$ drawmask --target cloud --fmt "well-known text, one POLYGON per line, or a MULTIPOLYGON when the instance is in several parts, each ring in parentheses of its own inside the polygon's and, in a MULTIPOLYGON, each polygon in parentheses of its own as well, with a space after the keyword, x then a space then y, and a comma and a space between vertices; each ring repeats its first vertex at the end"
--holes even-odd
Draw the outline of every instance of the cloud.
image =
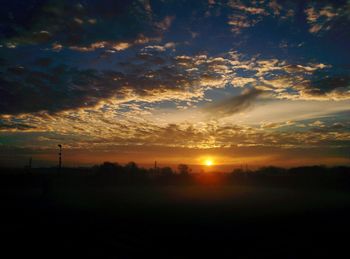
POLYGON ((253 26, 259 21, 257 20, 253 20, 247 17, 246 15, 236 14, 237 15, 232 15, 228 17, 228 25, 232 26, 231 27, 231 31, 237 34, 241 32, 242 29, 248 28, 253 26))
MULTIPOLYGON (((135 45, 142 45, 152 41, 156 41, 156 42, 160 40, 161 39, 157 37, 153 38, 146 37, 142 34, 141 34, 137 36, 137 38, 129 42, 123 41, 116 42, 110 41, 100 41, 92 43, 88 45, 82 46, 70 46, 69 49, 82 52, 91 52, 99 49, 103 49, 108 51, 110 52, 123 51, 135 45)), ((55 50, 59 51, 63 48, 62 44, 61 46, 53 45, 51 50, 55 50)))
POLYGON ((318 10, 311 6, 310 8, 305 9, 305 13, 307 16, 307 21, 310 25, 309 32, 312 33, 318 33, 321 29, 325 30, 329 30, 331 26, 327 25, 329 26, 325 25, 331 21, 333 17, 338 15, 333 9, 331 6, 323 7, 322 9, 318 10))
POLYGON ((21 8, 7 11, 18 19, 12 19, 11 16, 4 15, 3 22, 3 26, 6 33, 1 35, 1 43, 10 48, 15 48, 22 45, 28 45, 43 44, 52 45, 54 50, 58 51, 64 47, 79 51, 93 51, 97 49, 113 47, 118 51, 123 50, 134 44, 142 44, 144 38, 157 38, 161 37, 162 33, 170 27, 174 17, 172 16, 160 17, 157 15, 152 15, 152 10, 149 1, 110 1, 106 0, 98 1, 91 1, 75 4, 70 1, 58 1, 51 0, 47 1, 41 1, 21 3, 21 8), (27 12, 27 16, 32 18, 21 17, 27 12), (139 35, 147 35, 141 39, 139 35), (27 10, 22 12, 19 10, 27 10), (124 26, 127 24, 131 26, 124 26))
POLYGON ((233 78, 232 83, 234 87, 244 87, 251 83, 257 82, 255 78, 241 77, 236 76, 236 77, 233 78))
POLYGON ((220 56, 211 57, 206 55, 185 56, 185 55, 174 56, 168 51, 163 50, 174 47, 175 43, 171 42, 163 45, 152 45, 139 50, 136 54, 119 57, 118 62, 107 68, 102 69, 90 68, 78 68, 61 64, 53 57, 40 57, 30 63, 16 64, 11 60, 4 60, 0 65, 1 78, 0 93, 4 98, 0 105, 0 114, 15 114, 47 111, 52 113, 66 110, 93 107, 107 101, 111 103, 120 103, 133 100, 137 101, 158 102, 167 100, 192 101, 204 100, 206 91, 216 88, 223 88, 228 86, 244 88, 248 87, 268 91, 278 98, 295 99, 345 99, 349 98, 348 78, 323 77, 322 71, 327 74, 330 69, 335 69, 327 64, 319 63, 289 64, 286 60, 248 58, 233 52, 225 53, 220 56), (240 76, 243 72, 247 76, 240 76))
POLYGON ((329 99, 336 100, 350 99, 350 77, 347 75, 340 75, 336 76, 331 76, 319 78, 317 75, 308 84, 303 87, 300 91, 301 96, 307 99, 320 100, 325 100, 329 99))
POLYGON ((276 1, 278 0, 270 0, 269 4, 267 5, 273 10, 273 14, 276 16, 279 16, 281 12, 282 8, 283 10, 282 5, 281 5, 276 1))
POLYGON ((35 126, 28 124, 12 121, 5 121, 0 119, 0 132, 3 131, 9 132, 14 131, 14 132, 19 131, 30 131, 36 129, 36 126, 35 126))
POLYGON ((168 49, 172 49, 174 52, 176 44, 173 42, 169 42, 163 45, 153 45, 145 46, 142 50, 142 51, 147 52, 147 51, 150 52, 154 51, 163 52, 167 50, 168 49))
POLYGON ((282 123, 274 122, 265 122, 261 123, 260 127, 264 129, 276 129, 278 128, 290 126, 294 124, 294 122, 292 121, 287 121, 282 123))
POLYGON ((0 104, 0 109, 2 114, 7 114, 26 113, 42 111, 55 112, 76 107, 86 107, 94 105, 101 99, 108 97, 113 93, 114 89, 113 83, 115 78, 118 78, 119 73, 101 73, 91 70, 81 70, 64 66, 56 66, 54 65, 49 67, 44 71, 39 68, 35 69, 20 66, 8 67, 6 75, 1 78, 0 94, 3 98, 0 104))
POLYGON ((253 26, 262 20, 264 16, 268 15, 264 7, 260 6, 257 2, 251 3, 248 6, 240 1, 231 0, 226 4, 232 9, 232 13, 228 17, 228 23, 231 27, 231 31, 236 34, 240 34, 242 30, 253 26))
POLYGON ((167 16, 162 20, 160 21, 155 23, 155 26, 161 30, 164 31, 168 30, 172 24, 175 18, 174 16, 167 16))
POLYGON ((229 6, 235 9, 237 9, 252 15, 266 15, 266 12, 264 8, 253 6, 247 6, 243 4, 238 1, 231 1, 233 0, 229 1, 229 6))
POLYGON ((328 2, 319 2, 321 3, 314 2, 310 2, 309 5, 304 11, 306 15, 306 19, 309 26, 309 32, 313 34, 317 34, 328 31, 336 25, 339 25, 339 21, 348 21, 349 19, 348 13, 349 3, 345 4, 345 6, 338 6, 331 2, 327 3, 328 2))
POLYGON ((285 21, 294 16, 297 5, 291 1, 287 1, 283 2, 283 5, 279 4, 277 0, 263 1, 249 1, 231 0, 227 2, 227 6, 231 9, 232 13, 228 15, 228 23, 231 27, 231 31, 238 35, 245 29, 252 27, 261 22, 268 17, 271 18, 275 18, 281 21, 285 21))
POLYGON ((332 67, 331 65, 320 63, 290 64, 286 61, 274 59, 268 60, 260 60, 245 62, 241 62, 241 66, 244 65, 247 71, 257 71, 248 79, 240 80, 241 77, 233 78, 232 84, 235 86, 254 86, 259 89, 266 90, 270 90, 277 98, 309 100, 344 100, 349 99, 349 92, 350 88, 349 84, 348 69, 341 67, 332 67), (331 75, 330 71, 335 71, 337 74, 331 75))
POLYGON ((229 99, 210 105, 206 108, 205 107, 205 111, 213 116, 218 117, 225 117, 230 116, 234 114, 242 112, 250 108, 255 100, 261 95, 262 95, 263 91, 253 88, 252 89, 248 89, 245 91, 240 95, 232 97, 229 99))
MULTIPOLYGON (((193 99, 203 98, 205 90, 215 87, 224 87, 226 82, 225 71, 216 67, 218 62, 215 58, 199 57, 190 58, 185 61, 157 51, 149 53, 142 51, 133 56, 128 56, 109 69, 100 70, 96 69, 78 69, 74 67, 63 65, 46 58, 39 58, 30 64, 16 65, 5 62, 0 67, 0 71, 5 75, 1 78, 0 93, 4 100, 0 104, 0 114, 14 114, 40 112, 44 111, 53 113, 65 110, 94 107, 105 101, 112 103, 119 103, 131 100, 157 102, 167 100, 174 100, 189 101, 193 99), (187 69, 187 65, 192 68, 199 66, 197 70, 187 69)), ((170 48, 174 44, 164 44, 170 48)))
MULTIPOLYGON (((199 122, 193 123, 189 122, 171 123, 160 123, 137 113, 140 111, 136 107, 131 110, 129 115, 125 114, 121 116, 112 109, 91 111, 81 110, 74 112, 62 112, 53 116, 44 113, 42 116, 22 115, 20 124, 29 124, 36 127, 32 129, 13 126, 0 129, 1 134, 14 134, 18 132, 25 134, 31 134, 27 139, 17 140, 23 148, 49 148, 58 143, 64 143, 66 149, 111 150, 121 146, 137 147, 148 146, 201 149, 239 147, 264 147, 289 148, 336 147, 347 146, 350 140, 349 123, 345 122, 340 124, 328 123, 322 123, 322 129, 310 122, 311 126, 304 128, 293 127, 294 123, 289 121, 274 123, 264 122, 254 126, 250 125, 227 123, 216 121, 199 122)), ((19 119, 9 116, 1 117, 2 124, 10 124, 19 119)))

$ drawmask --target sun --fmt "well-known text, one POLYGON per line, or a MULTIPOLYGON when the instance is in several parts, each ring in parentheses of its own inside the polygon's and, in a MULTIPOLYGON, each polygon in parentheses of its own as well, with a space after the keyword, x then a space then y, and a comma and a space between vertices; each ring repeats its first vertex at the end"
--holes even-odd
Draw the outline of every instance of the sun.
POLYGON ((213 160, 209 159, 206 159, 204 162, 205 165, 208 166, 212 166, 213 164, 213 160))

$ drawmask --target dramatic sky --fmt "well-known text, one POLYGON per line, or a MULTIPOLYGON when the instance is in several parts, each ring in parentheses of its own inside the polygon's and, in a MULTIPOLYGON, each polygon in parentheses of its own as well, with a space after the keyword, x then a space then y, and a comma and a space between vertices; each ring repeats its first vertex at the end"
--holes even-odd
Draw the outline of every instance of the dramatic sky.
POLYGON ((33 157, 34 166, 56 164, 58 143, 64 146, 64 165, 84 165, 98 163, 108 160, 122 163, 133 161, 145 165, 157 160, 160 165, 174 165, 179 163, 202 164, 204 159, 211 158, 217 165, 234 166, 242 164, 291 166, 313 164, 350 164, 350 1, 289 1, 267 0, 246 1, 226 0, 119 0, 3 0, 0 11, 0 165, 25 166, 29 157, 33 157))

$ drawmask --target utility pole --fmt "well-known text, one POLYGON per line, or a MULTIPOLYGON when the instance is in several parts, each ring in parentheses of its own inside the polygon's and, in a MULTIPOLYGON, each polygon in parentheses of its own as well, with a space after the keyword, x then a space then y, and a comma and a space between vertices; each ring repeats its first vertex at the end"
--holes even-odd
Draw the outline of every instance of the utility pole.
POLYGON ((29 175, 31 173, 32 163, 32 157, 30 157, 28 163, 29 164, 25 166, 26 171, 29 175))
POLYGON ((58 168, 59 172, 61 171, 62 163, 62 145, 60 144, 57 146, 59 147, 59 151, 58 156, 59 154, 58 163, 58 168))

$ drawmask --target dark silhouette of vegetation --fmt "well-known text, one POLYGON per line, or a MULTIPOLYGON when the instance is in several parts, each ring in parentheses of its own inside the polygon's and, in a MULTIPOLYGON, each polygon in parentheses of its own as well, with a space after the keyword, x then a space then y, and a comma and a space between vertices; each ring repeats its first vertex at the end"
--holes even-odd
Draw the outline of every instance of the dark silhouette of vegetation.
POLYGON ((183 175, 187 175, 189 174, 190 170, 188 166, 189 165, 184 164, 180 164, 179 166, 178 164, 178 169, 180 174, 183 175))
POLYGON ((347 237, 343 238, 342 233, 347 234, 350 230, 350 167, 329 167, 317 166, 292 168, 264 167, 256 170, 236 169, 229 173, 192 173, 188 165, 179 165, 177 170, 167 167, 140 168, 134 161, 125 165, 109 162, 104 163, 88 168, 72 168, 62 167, 58 174, 57 167, 24 169, 2 168, 0 176, 0 198, 2 209, 0 226, 6 241, 3 241, 2 251, 9 250, 13 258, 23 258, 33 254, 37 258, 61 258, 67 255, 79 258, 141 258, 149 255, 153 258, 297 258, 305 256, 309 258, 341 258, 339 250, 347 247, 347 237))
POLYGON ((130 162, 125 165, 110 162, 106 162, 89 168, 85 167, 71 168, 62 168, 58 175, 56 168, 31 168, 29 172, 27 167, 23 169, 7 168, 1 168, 0 183, 4 188, 14 185, 41 186, 42 191, 46 196, 54 186, 74 185, 79 186, 96 186, 105 186, 138 184, 162 184, 173 185, 182 184, 221 183, 235 185, 255 185, 294 188, 323 188, 350 189, 350 168, 345 166, 332 167, 316 166, 297 167, 288 169, 270 166, 261 168, 254 170, 235 169, 230 173, 191 173, 190 167, 185 164, 179 164, 176 171, 169 167, 152 168, 148 169, 140 167, 134 162, 130 162))

